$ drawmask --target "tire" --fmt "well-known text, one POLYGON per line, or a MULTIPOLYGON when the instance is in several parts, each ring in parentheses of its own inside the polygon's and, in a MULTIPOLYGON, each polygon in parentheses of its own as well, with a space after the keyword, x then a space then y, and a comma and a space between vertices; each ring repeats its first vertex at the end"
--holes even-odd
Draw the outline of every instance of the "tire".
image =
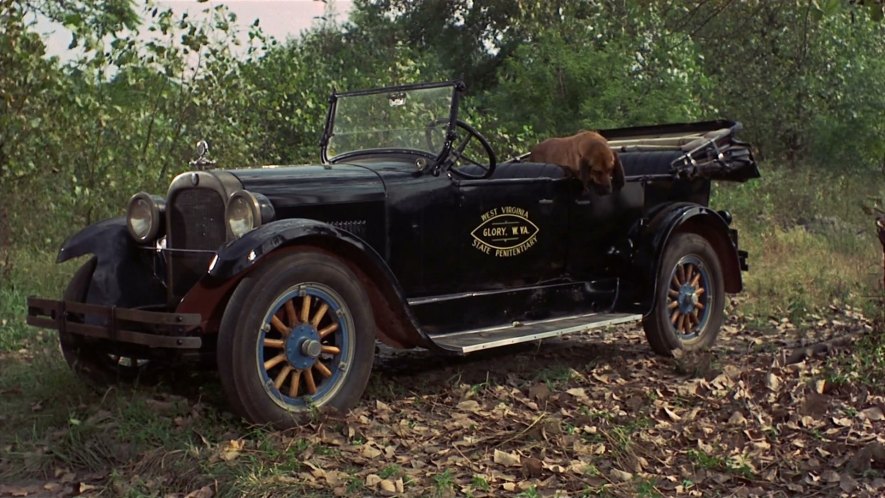
MULTIPOLYGON (((96 390, 103 391, 110 385, 121 383, 133 383, 141 379, 148 366, 148 360, 108 352, 101 348, 97 348, 95 343, 78 335, 59 331, 59 344, 64 358, 73 372, 96 390)), ((76 271, 63 294, 63 301, 86 302, 89 287, 97 260, 94 256, 76 271)))
POLYGON ((679 233, 674 235, 666 247, 658 274, 654 309, 643 320, 643 327, 648 341, 653 351, 660 355, 671 356, 673 350, 699 350, 711 347, 715 342, 723 322, 725 297, 723 275, 718 257, 709 242, 701 236, 693 233, 679 233))
POLYGON ((345 411, 358 403, 367 384, 373 363, 375 333, 373 316, 368 297, 353 272, 335 257, 319 252, 305 251, 275 257, 244 278, 233 293, 221 321, 217 350, 218 366, 221 382, 230 405, 237 414, 253 423, 269 424, 282 429, 298 426, 315 409, 345 411))

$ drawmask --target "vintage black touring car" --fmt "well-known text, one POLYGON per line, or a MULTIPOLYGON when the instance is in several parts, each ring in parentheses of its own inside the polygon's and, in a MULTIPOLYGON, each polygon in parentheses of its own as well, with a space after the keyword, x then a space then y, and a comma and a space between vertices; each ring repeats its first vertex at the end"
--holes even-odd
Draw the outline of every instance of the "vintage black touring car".
POLYGON ((165 196, 138 193, 131 198, 126 215, 89 226, 67 240, 57 256, 60 262, 92 254, 74 275, 61 300, 28 298, 28 324, 58 330, 63 354, 74 370, 95 383, 134 378, 153 366, 202 358, 213 359, 232 409, 251 421, 285 427, 297 424, 306 410, 324 407, 343 409, 353 406, 363 394, 372 367, 376 340, 398 348, 420 348, 459 354, 640 320, 652 349, 658 353, 711 346, 721 326, 726 292, 740 292, 747 264, 729 213, 708 208, 712 179, 743 181, 759 175, 748 145, 734 138, 740 124, 724 121, 601 130, 623 165, 627 183, 607 196, 585 189, 559 165, 527 162, 519 157, 499 162, 486 137, 458 117, 463 84, 447 82, 332 94, 321 145, 321 165, 218 169, 201 154, 191 170, 174 178, 165 196))

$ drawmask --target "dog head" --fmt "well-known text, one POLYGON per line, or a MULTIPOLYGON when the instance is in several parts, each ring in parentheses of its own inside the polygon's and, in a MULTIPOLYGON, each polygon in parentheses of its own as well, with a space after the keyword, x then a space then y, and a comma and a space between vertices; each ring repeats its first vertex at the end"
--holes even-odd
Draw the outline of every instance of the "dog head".
POLYGON ((592 187, 597 194, 604 195, 610 194, 614 191, 619 191, 625 185, 625 178, 624 171, 617 153, 611 150, 605 140, 597 134, 598 139, 594 140, 585 151, 583 159, 582 172, 585 176, 582 180, 584 184, 585 191, 592 187))

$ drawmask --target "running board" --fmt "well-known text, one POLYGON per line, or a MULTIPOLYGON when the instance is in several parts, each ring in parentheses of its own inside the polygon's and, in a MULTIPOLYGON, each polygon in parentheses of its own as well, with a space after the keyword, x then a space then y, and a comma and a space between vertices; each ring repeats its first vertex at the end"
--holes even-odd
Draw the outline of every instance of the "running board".
POLYGON ((445 350, 463 354, 491 348, 556 337, 564 335, 598 328, 641 320, 642 315, 638 314, 616 313, 591 313, 587 314, 545 320, 518 322, 509 325, 497 326, 446 334, 432 334, 428 336, 434 344, 445 350))

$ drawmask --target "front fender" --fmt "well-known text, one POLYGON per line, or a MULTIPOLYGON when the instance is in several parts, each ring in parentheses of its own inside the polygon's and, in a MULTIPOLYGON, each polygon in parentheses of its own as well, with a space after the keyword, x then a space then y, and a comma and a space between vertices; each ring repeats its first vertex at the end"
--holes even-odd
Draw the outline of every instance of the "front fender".
POLYGON ((708 240, 719 258, 723 273, 726 292, 734 293, 742 291, 741 263, 736 243, 731 237, 728 223, 715 211, 707 207, 690 203, 677 203, 665 207, 653 215, 643 228, 636 258, 636 266, 639 270, 638 277, 649 284, 642 286, 641 303, 647 303, 647 310, 653 310, 655 303, 656 290, 658 285, 658 270, 663 261, 664 252, 673 235, 678 232, 689 232, 696 233, 708 240))
POLYGON ((306 242, 312 239, 323 239, 330 238, 347 244, 373 257, 376 262, 386 266, 383 260, 371 246, 352 234, 325 223, 307 219, 285 219, 260 226, 241 237, 226 244, 219 250, 208 272, 209 277, 214 280, 228 280, 253 267, 268 255, 278 248, 299 241, 306 242))
POLYGON ((127 307, 136 307, 161 304, 165 301, 165 289, 155 274, 152 253, 137 245, 132 239, 127 229, 125 217, 118 217, 99 222, 89 226, 67 239, 60 249, 57 258, 59 263, 88 254, 95 255, 95 267, 84 298, 87 303, 127 307))
POLYGON ((380 340, 395 347, 433 347, 433 343, 426 337, 406 303, 405 295, 396 277, 386 262, 373 247, 351 233, 319 221, 304 219, 286 219, 264 225, 225 245, 218 252, 205 280, 200 283, 192 299, 189 292, 182 302, 188 310, 197 308, 197 302, 204 316, 220 316, 221 305, 235 284, 242 276, 271 254, 280 251, 308 247, 326 251, 340 258, 362 279, 371 300, 380 340), (212 310, 207 310, 207 289, 214 289, 218 297, 211 306, 212 310))
POLYGON ((101 221, 86 227, 70 237, 64 242, 57 256, 57 264, 86 254, 94 254, 115 252, 122 245, 132 242, 128 234, 125 217, 123 216, 101 221))

